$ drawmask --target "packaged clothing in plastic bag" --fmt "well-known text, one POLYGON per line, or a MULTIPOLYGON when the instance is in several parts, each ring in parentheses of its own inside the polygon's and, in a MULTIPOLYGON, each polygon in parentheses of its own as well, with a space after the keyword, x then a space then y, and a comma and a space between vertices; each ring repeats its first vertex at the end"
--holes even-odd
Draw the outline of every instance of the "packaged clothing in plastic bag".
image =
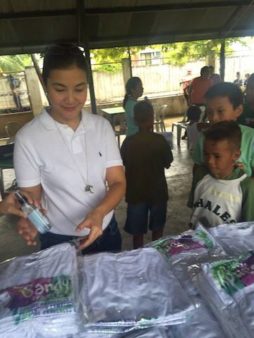
POLYGON ((174 236, 167 236, 146 245, 148 246, 152 246, 165 256, 173 264, 181 262, 189 264, 206 260, 213 257, 221 257, 225 256, 225 253, 220 245, 216 241, 213 237, 203 226, 199 224, 195 230, 190 230, 182 233, 182 234, 174 236))
POLYGON ((228 255, 237 256, 246 253, 250 251, 254 251, 254 222, 243 222, 245 223, 224 224, 208 229, 217 242, 221 245, 228 255))
POLYGON ((161 326, 185 321, 189 311, 193 310, 193 306, 173 273, 168 269, 168 265, 165 259, 153 248, 145 248, 117 254, 105 253, 81 257, 81 267, 82 279, 80 296, 84 307, 84 311, 87 321, 86 327, 96 330, 103 330, 108 329, 112 332, 118 332, 127 331, 131 328, 143 328, 155 325, 161 326))
POLYGON ((173 337, 178 338, 228 338, 228 336, 223 330, 217 319, 215 318, 213 314, 205 304, 200 304, 195 310, 191 312, 186 321, 186 322, 181 324, 170 327, 168 329, 173 337))
POLYGON ((241 337, 254 337, 254 254, 250 253, 239 258, 224 260, 207 264, 202 264, 200 273, 198 273, 195 280, 198 288, 204 299, 206 299, 221 322, 224 329, 230 336, 235 338, 239 337, 239 332, 241 333, 241 337))
POLYGON ((50 248, 27 256, 19 257, 9 260, 0 264, 0 337, 9 333, 9 337, 31 337, 33 332, 44 335, 48 338, 56 336, 63 332, 66 334, 73 334, 77 333, 80 322, 77 297, 78 287, 77 261, 75 248, 69 244, 62 244, 50 248))

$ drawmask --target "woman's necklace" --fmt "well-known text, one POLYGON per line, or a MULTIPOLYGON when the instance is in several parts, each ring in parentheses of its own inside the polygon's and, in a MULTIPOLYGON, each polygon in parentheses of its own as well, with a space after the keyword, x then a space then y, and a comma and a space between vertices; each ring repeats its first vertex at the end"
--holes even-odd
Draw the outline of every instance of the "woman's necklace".
POLYGON ((89 180, 88 163, 87 156, 88 158, 87 144, 86 139, 86 135, 84 132, 84 137, 82 138, 82 142, 84 147, 84 151, 87 164, 85 167, 86 167, 86 171, 85 176, 77 163, 76 159, 72 152, 72 151, 66 141, 64 136, 61 131, 57 121, 54 119, 53 119, 57 130, 60 137, 64 145, 68 152, 70 158, 72 162, 77 170, 78 173, 85 185, 84 190, 86 192, 94 193, 93 186, 94 185, 89 184, 89 180))

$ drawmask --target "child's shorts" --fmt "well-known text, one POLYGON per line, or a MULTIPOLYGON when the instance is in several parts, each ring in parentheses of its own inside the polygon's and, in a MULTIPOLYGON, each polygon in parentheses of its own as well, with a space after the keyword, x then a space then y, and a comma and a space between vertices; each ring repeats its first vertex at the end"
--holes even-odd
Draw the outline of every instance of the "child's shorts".
POLYGON ((166 201, 156 205, 152 205, 148 203, 130 204, 127 205, 127 218, 125 223, 124 230, 128 233, 134 235, 147 233, 148 227, 152 231, 164 228, 166 220, 167 203, 166 201))

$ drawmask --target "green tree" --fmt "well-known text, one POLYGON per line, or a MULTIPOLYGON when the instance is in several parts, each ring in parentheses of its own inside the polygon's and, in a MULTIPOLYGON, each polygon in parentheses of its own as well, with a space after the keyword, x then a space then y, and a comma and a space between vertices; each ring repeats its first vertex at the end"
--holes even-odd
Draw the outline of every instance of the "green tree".
POLYGON ((30 55, 24 54, 20 55, 12 55, 0 56, 0 71, 3 72, 18 72, 23 71, 25 67, 33 65, 32 64, 32 63, 30 55))
POLYGON ((232 45, 233 43, 238 42, 241 44, 245 45, 247 44, 246 40, 239 38, 231 38, 225 40, 217 39, 209 40, 205 40, 186 42, 181 42, 169 44, 162 45, 162 50, 164 57, 169 61, 167 62, 171 64, 180 66, 185 64, 190 61, 194 61, 205 58, 210 57, 209 64, 214 63, 215 57, 220 55, 221 42, 225 41, 225 50, 227 55, 233 52, 232 45))
MULTIPOLYGON (((121 70, 122 68, 121 62, 123 58, 128 58, 129 54, 128 47, 115 47, 117 48, 99 49, 92 50, 91 54, 93 59, 93 70, 111 72, 115 72, 121 70)), ((139 46, 137 47, 130 47, 130 52, 131 56, 136 55, 138 52, 148 46, 139 46)))

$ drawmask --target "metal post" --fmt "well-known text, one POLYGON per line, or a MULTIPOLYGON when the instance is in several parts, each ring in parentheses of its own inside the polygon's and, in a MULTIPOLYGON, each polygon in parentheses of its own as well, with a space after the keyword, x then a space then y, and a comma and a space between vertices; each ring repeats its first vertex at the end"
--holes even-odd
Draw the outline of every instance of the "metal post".
POLYGON ((93 78, 92 73, 91 60, 90 55, 90 51, 88 47, 86 45, 85 48, 85 52, 87 63, 87 72, 89 87, 90 96, 92 112, 95 114, 97 113, 96 98, 95 94, 93 78))
POLYGON ((221 40, 220 53, 220 74, 222 81, 224 81, 225 73, 225 39, 223 40, 221 40))

